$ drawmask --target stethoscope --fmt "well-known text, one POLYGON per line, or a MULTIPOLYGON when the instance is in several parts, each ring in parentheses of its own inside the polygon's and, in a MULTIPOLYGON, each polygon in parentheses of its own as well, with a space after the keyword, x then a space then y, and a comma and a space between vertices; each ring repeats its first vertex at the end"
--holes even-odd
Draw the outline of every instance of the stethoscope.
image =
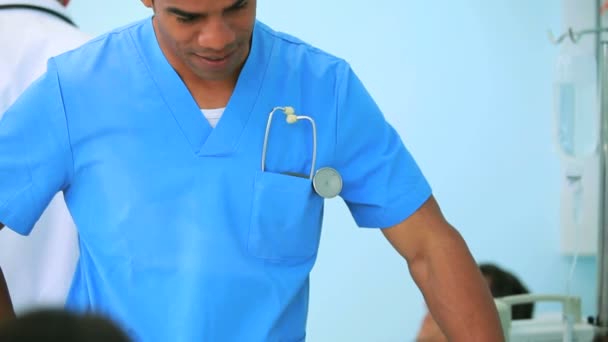
POLYGON ((44 7, 35 5, 23 4, 10 4, 8 5, 0 5, 0 10, 7 9, 28 9, 43 12, 49 14, 58 18, 73 26, 76 26, 74 22, 69 18, 63 14, 51 9, 44 7))
POLYGON ((274 113, 281 110, 286 116, 286 122, 289 124, 294 124, 300 120, 305 120, 310 122, 312 129, 312 140, 313 146, 310 173, 306 175, 291 173, 285 173, 288 175, 307 178, 311 180, 314 189, 317 194, 324 198, 331 198, 335 197, 341 192, 343 184, 341 176, 335 168, 327 167, 321 168, 315 172, 317 152, 317 134, 315 121, 309 116, 297 115, 293 107, 276 107, 269 113, 266 128, 263 144, 261 163, 261 171, 265 172, 265 164, 270 130, 274 113))

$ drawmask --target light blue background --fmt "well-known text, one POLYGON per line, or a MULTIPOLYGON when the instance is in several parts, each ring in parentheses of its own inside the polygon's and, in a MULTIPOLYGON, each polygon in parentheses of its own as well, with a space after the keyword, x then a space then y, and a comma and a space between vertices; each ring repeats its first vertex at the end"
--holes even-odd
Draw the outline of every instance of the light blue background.
MULTIPOLYGON (((559 49, 548 42, 546 31, 560 29, 560 3, 553 0, 472 0, 448 1, 378 0, 371 2, 313 0, 301 1, 259 1, 258 17, 276 29, 288 32, 349 61, 399 132, 430 181, 446 216, 460 230, 478 261, 493 261, 517 273, 534 292, 563 294, 572 259, 559 253, 559 161, 553 138, 552 86, 554 64, 559 49)), ((308 330, 310 341, 412 341, 425 309, 422 298, 410 277, 405 263, 376 230, 358 230, 341 200, 331 200, 327 204, 324 232, 317 266, 312 275, 312 295, 308 330)), ((116 0, 96 1, 74 0, 70 10, 83 30, 97 34, 150 14, 137 0, 116 0)), ((596 314, 596 258, 580 258, 574 273, 572 293, 583 297, 583 315, 596 314)), ((541 307, 540 311, 552 311, 553 307, 541 307)))

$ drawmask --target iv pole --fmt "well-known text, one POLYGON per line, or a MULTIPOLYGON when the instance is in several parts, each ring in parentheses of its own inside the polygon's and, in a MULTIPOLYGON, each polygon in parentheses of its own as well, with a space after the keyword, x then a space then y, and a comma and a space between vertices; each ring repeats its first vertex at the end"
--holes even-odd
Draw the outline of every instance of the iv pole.
POLYGON ((598 235, 598 249, 597 258, 598 280, 598 315, 596 318, 596 325, 605 332, 608 331, 608 248, 607 244, 608 238, 608 194, 607 190, 608 180, 608 77, 608 42, 603 36, 601 26, 601 21, 600 0, 596 1, 597 6, 596 25, 597 29, 596 36, 596 45, 598 69, 598 83, 600 107, 600 137, 601 141, 600 160, 600 225, 598 235))
POLYGON ((581 37, 588 34, 595 34, 596 57, 598 68, 598 88, 600 116, 600 149, 599 153, 600 167, 600 204, 597 259, 598 281, 598 286, 597 317, 595 317, 595 323, 602 334, 608 333, 608 193, 607 189, 608 185, 608 38, 601 34, 608 32, 608 28, 601 28, 601 0, 596 0, 596 5, 597 12, 595 29, 587 29, 576 32, 571 28, 565 33, 556 39, 550 34, 550 38, 554 44, 560 44, 564 39, 569 38, 575 45, 581 37))

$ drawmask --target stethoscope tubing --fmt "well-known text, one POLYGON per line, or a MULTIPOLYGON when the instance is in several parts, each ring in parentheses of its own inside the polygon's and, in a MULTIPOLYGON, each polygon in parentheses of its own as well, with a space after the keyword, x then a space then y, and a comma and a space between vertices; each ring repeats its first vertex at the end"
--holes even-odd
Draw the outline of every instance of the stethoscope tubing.
POLYGON ((33 10, 49 14, 64 21, 72 26, 76 27, 75 23, 71 19, 65 15, 54 10, 44 7, 35 5, 23 4, 10 4, 6 5, 0 5, 0 10, 23 9, 33 10))
POLYGON ((311 168, 309 174, 309 180, 313 180, 316 165, 317 149, 317 136, 316 125, 314 121, 311 117, 307 116, 296 115, 291 107, 276 107, 269 113, 266 127, 262 150, 261 169, 263 173, 265 170, 265 164, 267 152, 269 136, 272 123, 273 116, 275 112, 279 111, 283 111, 286 116, 286 120, 289 124, 293 124, 300 120, 306 120, 310 122, 312 129, 312 136, 313 148, 312 155, 311 168))

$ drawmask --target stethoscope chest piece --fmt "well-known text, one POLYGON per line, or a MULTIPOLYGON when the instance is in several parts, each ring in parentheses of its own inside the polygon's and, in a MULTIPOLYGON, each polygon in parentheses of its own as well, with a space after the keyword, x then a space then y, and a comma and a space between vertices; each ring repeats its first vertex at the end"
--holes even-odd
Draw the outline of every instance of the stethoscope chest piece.
POLYGON ((335 197, 340 194, 343 184, 342 179, 339 173, 334 169, 330 167, 325 167, 318 169, 313 178, 313 187, 317 194, 324 198, 330 199, 335 197))

